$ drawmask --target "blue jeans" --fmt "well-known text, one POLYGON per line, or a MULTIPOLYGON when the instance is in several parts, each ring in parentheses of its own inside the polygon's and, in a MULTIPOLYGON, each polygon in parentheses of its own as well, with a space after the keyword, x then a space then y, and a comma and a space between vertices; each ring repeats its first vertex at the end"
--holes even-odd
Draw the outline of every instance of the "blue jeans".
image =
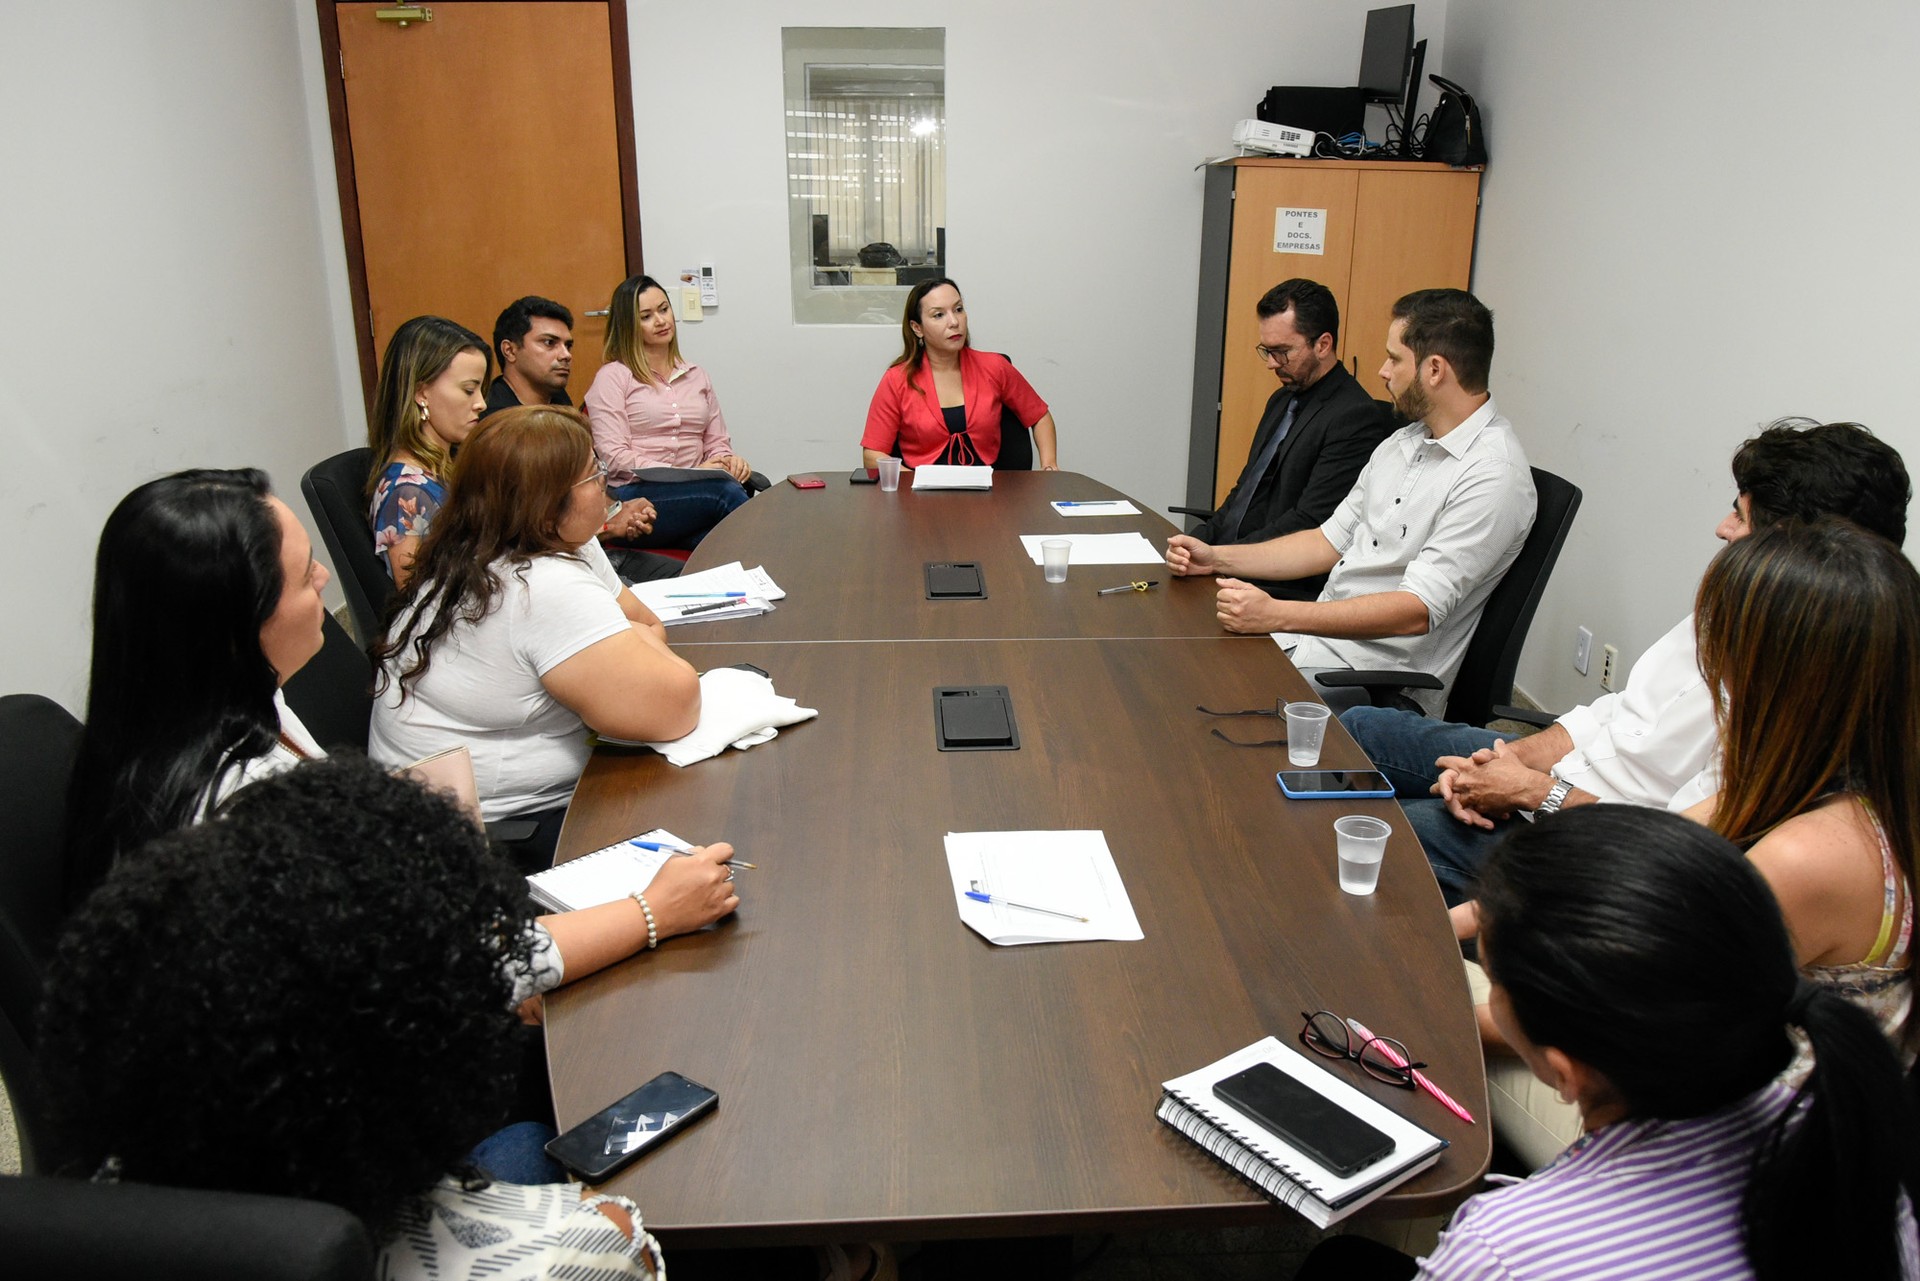
POLYGON ((651 534, 622 541, 630 546, 687 549, 696 548, 705 535, 731 512, 748 500, 749 492, 724 471, 713 470, 710 477, 679 482, 661 483, 638 481, 611 488, 610 493, 624 501, 645 497, 658 511, 651 534))
POLYGON ((554 1128, 538 1122, 522 1121, 508 1126, 485 1139, 468 1154, 468 1161, 498 1182, 534 1186, 566 1182, 570 1178, 564 1168, 544 1152, 544 1144, 556 1136, 554 1128))
POLYGON ((1421 842, 1449 907, 1474 897, 1480 866, 1519 819, 1496 820, 1492 831, 1466 825, 1449 815, 1442 800, 1429 794, 1439 772, 1434 763, 1441 756, 1469 756, 1505 736, 1465 724, 1449 723, 1399 710, 1362 706, 1341 713, 1340 721, 1391 783, 1413 830, 1421 842))

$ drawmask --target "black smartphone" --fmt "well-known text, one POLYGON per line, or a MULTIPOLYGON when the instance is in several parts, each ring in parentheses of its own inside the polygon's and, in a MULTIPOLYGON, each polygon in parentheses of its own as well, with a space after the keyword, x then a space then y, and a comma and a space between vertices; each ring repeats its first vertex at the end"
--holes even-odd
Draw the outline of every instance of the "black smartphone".
POLYGON ((871 468, 861 467, 852 470, 848 477, 850 484, 876 484, 878 480, 878 468, 871 468))
POLYGON ((718 1105, 718 1093, 670 1070, 660 1074, 630 1094, 545 1144, 545 1152, 590 1183, 599 1183, 718 1105))
POLYGON ((926 599, 985 599, 987 595, 980 563, 975 562, 929 562, 924 565, 926 599))
POLYGON ((1260 1063, 1224 1079, 1213 1086, 1216 1096, 1252 1118, 1335 1174, 1346 1178, 1390 1155, 1396 1146, 1392 1138, 1270 1063, 1260 1063))
POLYGON ((1313 770, 1309 771, 1282 771, 1275 776, 1285 796, 1295 799, 1336 799, 1385 798, 1393 795, 1393 785, 1381 772, 1373 770, 1313 770))

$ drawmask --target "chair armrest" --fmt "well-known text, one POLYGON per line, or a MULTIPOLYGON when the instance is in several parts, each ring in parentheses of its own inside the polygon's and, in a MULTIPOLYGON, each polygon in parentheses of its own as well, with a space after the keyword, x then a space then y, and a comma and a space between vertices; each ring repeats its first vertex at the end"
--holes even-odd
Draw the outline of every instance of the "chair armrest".
POLYGON ((1203 520, 1210 519, 1216 512, 1212 509, 1206 509, 1183 506, 1172 506, 1166 509, 1172 513, 1192 516, 1203 520))
POLYGON ((1444 682, 1429 673, 1392 670, 1369 670, 1323 669, 1316 676, 1317 682, 1330 687, 1362 687, 1370 690, 1404 688, 1439 690, 1445 688, 1444 682))
POLYGON ((1492 719, 1515 721, 1544 729, 1554 724, 1559 719, 1555 713, 1505 705, 1495 705, 1492 709, 1492 719))
POLYGON ((772 483, 768 477, 756 471, 752 471, 745 487, 749 493, 757 493, 765 491, 771 488, 772 483))
POLYGON ((501 819, 485 825, 486 834, 494 843, 509 845, 530 839, 536 833, 537 825, 534 821, 526 819, 501 819))

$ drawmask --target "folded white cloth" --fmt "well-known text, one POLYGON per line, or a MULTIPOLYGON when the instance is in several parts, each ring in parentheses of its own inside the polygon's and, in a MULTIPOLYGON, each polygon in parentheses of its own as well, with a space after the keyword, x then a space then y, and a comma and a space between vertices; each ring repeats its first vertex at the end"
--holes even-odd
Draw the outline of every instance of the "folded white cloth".
POLYGON ((774 738, 779 728, 818 716, 817 709, 799 707, 795 700, 777 695, 770 679, 753 672, 731 667, 710 670, 701 675, 702 705, 700 720, 695 729, 676 741, 647 743, 675 765, 682 767, 716 756, 730 746, 744 749, 774 738))

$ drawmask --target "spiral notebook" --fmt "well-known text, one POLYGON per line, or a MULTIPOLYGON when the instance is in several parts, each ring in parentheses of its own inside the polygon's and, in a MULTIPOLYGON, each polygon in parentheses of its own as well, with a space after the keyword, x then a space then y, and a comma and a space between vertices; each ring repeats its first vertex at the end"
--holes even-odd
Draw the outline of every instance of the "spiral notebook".
POLYGON ((1299 1053, 1270 1036, 1204 1068, 1165 1083, 1157 1116, 1274 1199, 1296 1210, 1320 1228, 1339 1221, 1437 1162, 1448 1142, 1409 1121, 1299 1053), (1259 1062, 1268 1062, 1393 1138, 1396 1147, 1389 1156, 1347 1178, 1336 1175, 1215 1095, 1214 1084, 1259 1062))
MULTIPOLYGON (((669 851, 648 850, 632 844, 629 839, 567 861, 545 871, 527 877, 529 896, 539 905, 553 912, 565 912, 612 902, 647 888, 654 876, 672 855, 669 851)), ((688 844, 663 829, 656 829, 631 838, 681 847, 688 844)))

